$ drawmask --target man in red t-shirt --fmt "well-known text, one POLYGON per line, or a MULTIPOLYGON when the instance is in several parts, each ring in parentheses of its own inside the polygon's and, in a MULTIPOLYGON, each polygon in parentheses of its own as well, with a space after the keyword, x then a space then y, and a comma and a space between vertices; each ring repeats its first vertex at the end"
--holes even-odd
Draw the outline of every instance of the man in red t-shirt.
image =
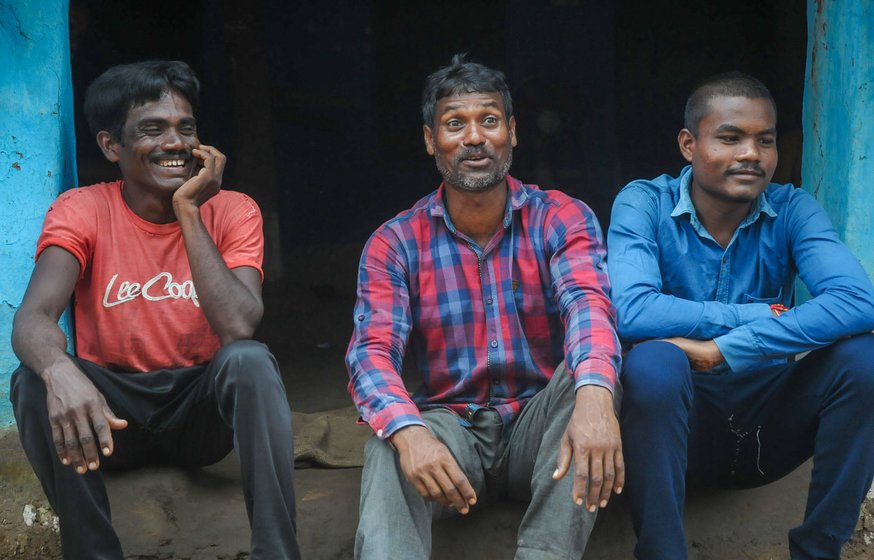
POLYGON ((199 143, 194 115, 200 86, 191 69, 183 62, 153 61, 113 67, 98 78, 87 90, 84 113, 105 157, 119 166, 123 180, 67 191, 50 206, 37 248, 35 269, 13 326, 13 347, 22 364, 12 377, 11 398, 24 449, 59 520, 64 558, 122 559, 122 549, 111 524, 109 504, 99 469, 158 464, 201 466, 217 462, 234 447, 239 457, 252 535, 252 559, 299 558, 295 527, 291 415, 276 361, 265 346, 251 339, 264 311, 261 295, 263 243, 261 212, 247 195, 220 189, 225 158, 216 148, 199 143), (67 342, 56 321, 73 296, 77 356, 66 353, 67 342))

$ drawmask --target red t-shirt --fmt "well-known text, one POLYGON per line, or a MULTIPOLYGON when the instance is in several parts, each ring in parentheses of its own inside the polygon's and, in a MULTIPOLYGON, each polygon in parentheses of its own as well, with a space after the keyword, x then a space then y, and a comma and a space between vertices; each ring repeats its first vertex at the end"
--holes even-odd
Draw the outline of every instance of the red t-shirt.
MULTIPOLYGON (((146 371, 195 365, 208 362, 220 347, 220 341, 209 325, 198 301, 179 223, 156 224, 144 220, 132 212, 122 198, 122 181, 73 189, 61 194, 48 210, 36 253, 36 259, 46 247, 54 245, 67 250, 80 262, 80 276, 74 290, 74 310, 77 356, 117 371, 146 371)), ((228 267, 250 266, 262 273, 263 230, 260 210, 251 198, 241 193, 224 190, 201 206, 201 216, 206 228, 228 267)))

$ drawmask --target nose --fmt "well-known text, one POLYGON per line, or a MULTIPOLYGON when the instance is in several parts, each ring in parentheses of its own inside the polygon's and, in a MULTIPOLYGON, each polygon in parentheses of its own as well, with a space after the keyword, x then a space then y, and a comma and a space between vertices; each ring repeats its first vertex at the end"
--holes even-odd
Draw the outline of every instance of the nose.
POLYGON ((472 123, 465 127, 465 133, 461 143, 466 146, 475 146, 483 143, 481 132, 477 123, 472 123))
POLYGON ((175 127, 168 127, 161 138, 161 148, 165 151, 169 151, 184 150, 186 147, 183 137, 175 127))
POLYGON ((756 162, 760 161, 760 147, 755 139, 751 139, 742 143, 736 158, 739 161, 752 161, 756 162))

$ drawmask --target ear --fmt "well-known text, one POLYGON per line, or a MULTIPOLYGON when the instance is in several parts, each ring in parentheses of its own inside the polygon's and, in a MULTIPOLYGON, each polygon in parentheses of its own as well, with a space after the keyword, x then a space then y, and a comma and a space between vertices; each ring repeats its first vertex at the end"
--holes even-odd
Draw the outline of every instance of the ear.
POLYGON ((423 137, 427 153, 431 156, 434 156, 436 152, 434 145, 433 133, 430 127, 426 125, 423 125, 423 137))
POLYGON ((692 163, 695 148, 696 138, 690 130, 683 128, 678 134, 678 145, 681 153, 686 160, 690 163, 692 163))
POLYGON ((516 124, 515 117, 511 116, 508 122, 511 142, 511 146, 515 148, 517 144, 516 129, 516 124))
POLYGON ((99 131, 96 137, 98 145, 106 159, 111 162, 116 163, 119 161, 120 157, 119 153, 120 143, 116 141, 108 131, 99 131))

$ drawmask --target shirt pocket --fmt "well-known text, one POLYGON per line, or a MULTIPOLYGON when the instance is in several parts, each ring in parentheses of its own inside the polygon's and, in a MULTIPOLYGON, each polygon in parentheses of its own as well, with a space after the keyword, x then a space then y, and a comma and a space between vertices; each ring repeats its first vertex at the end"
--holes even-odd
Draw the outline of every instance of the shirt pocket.
POLYGON ((783 291, 782 286, 778 291, 777 295, 773 297, 758 297, 748 294, 742 295, 743 303, 762 303, 770 305, 777 303, 782 303, 783 291))

